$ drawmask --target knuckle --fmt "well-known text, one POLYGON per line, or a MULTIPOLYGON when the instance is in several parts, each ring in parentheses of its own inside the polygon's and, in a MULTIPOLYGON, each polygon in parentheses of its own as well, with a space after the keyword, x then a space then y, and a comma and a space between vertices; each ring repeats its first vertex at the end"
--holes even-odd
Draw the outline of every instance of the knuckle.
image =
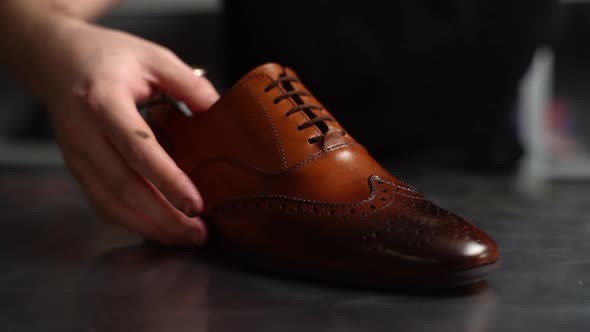
POLYGON ((102 105, 105 99, 109 96, 112 84, 108 84, 106 80, 96 79, 86 83, 75 92, 83 107, 94 112, 98 112, 102 111, 102 105))
POLYGON ((163 46, 157 46, 157 51, 160 57, 166 60, 175 61, 179 60, 178 59, 178 57, 174 51, 173 51, 167 47, 163 46))
POLYGON ((201 95, 204 93, 209 93, 210 87, 211 87, 208 80, 206 78, 194 76, 189 76, 190 80, 187 80, 187 84, 189 84, 191 89, 195 90, 193 91, 198 91, 201 95))
POLYGON ((120 147, 125 151, 121 152, 128 154, 124 157, 140 158, 140 161, 144 161, 152 153, 157 152, 156 148, 159 148, 159 143, 154 139, 150 139, 154 136, 148 128, 143 129, 143 123, 137 125, 142 127, 132 132, 126 133, 120 147))
POLYGON ((184 215, 191 217, 196 217, 198 212, 199 198, 190 188, 188 184, 185 184, 177 180, 178 176, 174 176, 173 174, 178 174, 171 169, 159 173, 162 175, 153 176, 149 181, 153 186, 162 196, 162 198, 171 209, 176 212, 180 212, 184 215))
POLYGON ((149 141, 142 139, 137 139, 136 134, 124 134, 117 136, 115 145, 121 156, 135 171, 145 176, 144 170, 148 169, 155 158, 153 155, 153 146, 156 142, 149 141))
MULTIPOLYGON (((197 217, 199 211, 195 211, 195 206, 199 205, 198 204, 198 200, 196 198, 180 193, 176 199, 174 200, 173 205, 181 212, 185 215, 190 218, 197 217)), ((179 220, 180 222, 184 222, 184 220, 179 220)))
POLYGON ((148 165, 150 150, 146 143, 137 141, 130 138, 126 138, 121 144, 120 147, 121 151, 124 155, 124 158, 130 163, 133 168, 143 174, 142 170, 146 169, 149 165, 148 165))
POLYGON ((162 161, 158 153, 154 152, 152 148, 145 143, 136 143, 141 146, 129 147, 127 153, 127 161, 130 165, 147 183, 152 189, 158 192, 162 195, 175 206, 182 203, 187 204, 196 199, 191 196, 191 192, 178 180, 184 173, 180 174, 175 166, 162 161))

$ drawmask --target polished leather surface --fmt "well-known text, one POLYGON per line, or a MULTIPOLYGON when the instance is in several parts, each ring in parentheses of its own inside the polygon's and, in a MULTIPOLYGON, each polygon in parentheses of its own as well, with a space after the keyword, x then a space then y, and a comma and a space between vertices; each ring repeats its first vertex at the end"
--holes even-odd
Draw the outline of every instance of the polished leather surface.
POLYGON ((435 287, 469 282, 479 278, 499 259, 496 244, 487 234, 462 218, 440 208, 412 188, 397 179, 380 166, 355 139, 341 127, 299 80, 293 71, 276 64, 265 64, 248 73, 207 112, 188 117, 164 104, 148 111, 147 118, 162 145, 199 188, 205 201, 204 217, 210 228, 212 244, 263 268, 325 280, 378 287, 435 287))
POLYGON ((324 332, 425 332, 571 332, 590 331, 590 240, 590 206, 587 201, 590 194, 590 183, 558 182, 551 185, 550 190, 532 199, 521 195, 511 176, 488 176, 418 167, 386 161, 384 165, 442 204, 474 217, 497 240, 502 252, 502 271, 471 287, 436 291, 394 292, 334 287, 250 271, 205 255, 202 250, 168 249, 143 244, 139 237, 120 228, 101 222, 66 169, 21 168, 0 170, 0 222, 3 236, 0 242, 0 331, 37 332, 120 332, 138 331, 211 332, 299 332, 303 331, 324 332))

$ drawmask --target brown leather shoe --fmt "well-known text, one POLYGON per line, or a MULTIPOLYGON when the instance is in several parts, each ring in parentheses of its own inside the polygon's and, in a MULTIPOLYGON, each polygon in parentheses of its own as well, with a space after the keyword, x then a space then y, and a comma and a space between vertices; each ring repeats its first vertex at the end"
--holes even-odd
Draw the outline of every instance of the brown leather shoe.
POLYGON ((293 71, 276 64, 265 64, 251 71, 223 96, 208 112, 188 117, 167 107, 155 107, 149 111, 147 118, 162 145, 199 188, 205 203, 204 215, 209 227, 212 241, 244 260, 272 270, 319 279, 367 286, 392 288, 453 286, 473 282, 496 268, 499 257, 496 244, 487 234, 462 218, 440 208, 410 187, 392 176, 369 155, 363 146, 356 142, 321 105, 299 80, 293 71))

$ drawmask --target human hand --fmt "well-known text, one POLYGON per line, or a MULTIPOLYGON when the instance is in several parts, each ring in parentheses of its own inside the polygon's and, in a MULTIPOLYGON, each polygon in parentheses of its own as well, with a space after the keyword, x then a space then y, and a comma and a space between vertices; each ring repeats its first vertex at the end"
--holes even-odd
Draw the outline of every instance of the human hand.
POLYGON ((203 244, 206 239, 205 223, 198 217, 203 207, 202 198, 190 179, 177 166, 157 142, 152 132, 136 109, 136 103, 146 99, 158 91, 162 91, 186 103, 193 112, 204 112, 220 97, 208 79, 195 76, 190 68, 175 56, 172 52, 152 43, 122 32, 107 29, 74 19, 65 19, 52 26, 55 30, 46 42, 48 46, 42 57, 43 65, 37 64, 38 79, 33 88, 48 106, 53 126, 67 164, 97 212, 105 221, 118 224, 159 242, 170 245, 186 245, 203 244))

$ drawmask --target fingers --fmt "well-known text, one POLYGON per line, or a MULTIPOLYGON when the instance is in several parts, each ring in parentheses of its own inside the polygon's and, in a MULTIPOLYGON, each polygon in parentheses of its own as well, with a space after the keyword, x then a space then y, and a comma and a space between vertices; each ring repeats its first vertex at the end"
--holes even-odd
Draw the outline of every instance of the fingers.
POLYGON ((98 98, 95 105, 98 109, 96 113, 102 126, 110 141, 125 161, 133 170, 153 184, 168 200, 175 207, 189 217, 195 217, 201 213, 203 208, 203 201, 198 191, 190 179, 175 163, 157 142, 152 131, 136 110, 134 100, 122 90, 116 90, 104 97, 98 98))
POLYGON ((186 103, 192 112, 200 112, 208 110, 219 98, 218 92, 207 78, 195 75, 192 69, 171 52, 166 50, 161 52, 154 52, 153 58, 146 65, 154 75, 156 82, 152 82, 165 92, 173 97, 186 103))
MULTIPOLYGON (((117 196, 111 194, 102 184, 99 177, 86 162, 76 159, 66 158, 69 168, 80 184, 87 197, 97 213, 104 221, 122 226, 135 233, 140 234, 150 239, 155 240, 163 244, 172 245, 176 242, 173 238, 170 233, 158 228, 150 219, 143 216, 139 217, 122 204, 122 201, 117 199, 117 196)), ((63 155, 68 155, 65 151, 63 155)))
POLYGON ((180 212, 168 202, 166 198, 149 182, 135 174, 135 179, 127 189, 129 194, 134 195, 128 199, 131 201, 136 200, 138 203, 145 204, 147 214, 160 223, 161 227, 166 227, 171 230, 176 238, 189 240, 191 244, 195 244, 200 245, 205 243, 207 235, 205 224, 202 219, 198 217, 190 218, 180 212))
POLYGON ((95 208, 105 220, 116 223, 156 241, 170 245, 199 245, 204 243, 206 238, 205 224, 198 218, 191 219, 185 216, 170 205, 164 197, 149 183, 143 179, 126 166, 115 150, 109 146, 107 141, 103 140, 102 145, 93 144, 92 154, 85 156, 63 149, 70 167, 95 208), (102 166, 99 170, 96 166, 98 161, 102 166))

